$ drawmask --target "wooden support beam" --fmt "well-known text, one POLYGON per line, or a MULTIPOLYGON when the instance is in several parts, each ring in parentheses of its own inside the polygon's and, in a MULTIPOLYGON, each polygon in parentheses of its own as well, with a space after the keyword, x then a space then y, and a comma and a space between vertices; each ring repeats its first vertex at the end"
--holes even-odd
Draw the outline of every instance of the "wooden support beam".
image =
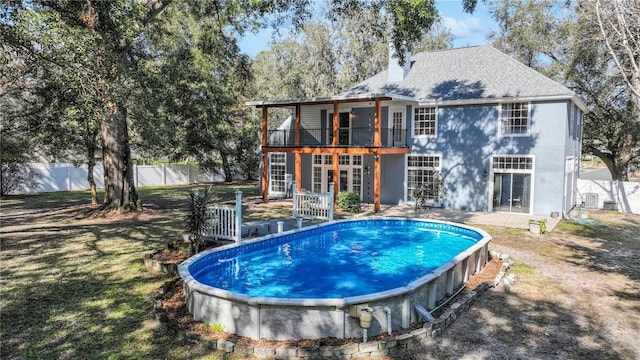
MULTIPOLYGON (((358 97, 354 98, 332 99, 327 100, 311 99, 307 99, 295 100, 291 102, 284 101, 282 102, 277 101, 269 102, 262 102, 254 104, 253 106, 260 107, 268 106, 269 107, 289 107, 294 106, 298 104, 305 105, 323 105, 336 103, 351 103, 366 102, 370 102, 374 101, 376 97, 358 97)), ((383 97, 378 97, 383 101, 393 100, 392 97, 381 96, 383 97)))
POLYGON ((301 153, 295 153, 294 156, 295 160, 295 164, 294 175, 296 186, 296 191, 301 191, 302 175, 302 170, 301 153))
POLYGON ((381 109, 381 102, 380 98, 376 98, 375 100, 375 104, 374 127, 374 143, 373 145, 377 147, 381 146, 381 118, 382 114, 381 109))
POLYGON ((268 203, 268 153, 266 153, 263 148, 262 158, 261 185, 262 195, 262 199, 264 203, 268 203))
POLYGON ((268 122, 268 109, 265 105, 262 109, 261 129, 262 131, 262 146, 267 146, 268 142, 267 136, 268 122))
POLYGON ((301 118, 301 106, 302 105, 298 104, 295 107, 295 143, 294 141, 295 146, 300 146, 300 142, 301 118))

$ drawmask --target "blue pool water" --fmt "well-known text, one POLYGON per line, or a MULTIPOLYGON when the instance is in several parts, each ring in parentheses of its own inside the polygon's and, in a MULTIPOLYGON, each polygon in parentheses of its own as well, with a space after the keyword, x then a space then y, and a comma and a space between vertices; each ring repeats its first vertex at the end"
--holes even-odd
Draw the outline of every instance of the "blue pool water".
POLYGON ((339 222, 329 225, 209 253, 200 258, 189 266, 189 271, 196 280, 204 284, 236 293, 259 297, 295 298, 341 298, 381 292, 406 285, 433 271, 476 243, 484 236, 475 231, 449 224, 402 219, 398 220, 370 220, 339 222))

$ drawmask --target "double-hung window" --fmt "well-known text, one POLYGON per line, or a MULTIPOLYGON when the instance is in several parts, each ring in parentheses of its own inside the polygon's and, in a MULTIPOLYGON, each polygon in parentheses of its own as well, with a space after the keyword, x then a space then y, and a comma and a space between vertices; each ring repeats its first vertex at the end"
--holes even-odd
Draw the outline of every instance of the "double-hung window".
POLYGON ((413 134, 415 136, 436 136, 437 122, 437 112, 435 107, 419 107, 414 109, 413 134))
POLYGON ((506 103, 501 105, 500 120, 500 136, 523 135, 528 135, 529 133, 530 122, 529 117, 529 103, 506 103))

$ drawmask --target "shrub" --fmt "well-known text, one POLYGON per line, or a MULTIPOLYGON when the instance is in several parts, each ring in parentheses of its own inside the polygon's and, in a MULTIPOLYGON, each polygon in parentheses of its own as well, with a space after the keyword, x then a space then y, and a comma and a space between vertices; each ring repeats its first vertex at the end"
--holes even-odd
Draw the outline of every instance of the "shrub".
POLYGON ((443 198, 447 193, 447 189, 444 184, 444 180, 441 174, 437 171, 433 173, 433 179, 431 182, 417 185, 412 194, 415 202, 415 206, 414 210, 417 215, 419 209, 429 209, 443 198))
POLYGON ((340 192, 337 197, 337 203, 339 208, 344 211, 352 213, 356 213, 361 211, 361 199, 359 194, 352 192, 340 192))
POLYGON ((39 181, 41 178, 41 174, 36 171, 26 164, 17 162, 3 162, 0 165, 0 195, 7 195, 21 188, 30 189, 35 189, 39 185, 39 181))
POLYGON ((0 127, 1 132, 0 151, 0 195, 7 195, 22 188, 27 190, 37 188, 38 181, 41 177, 40 173, 36 171, 27 164, 33 152, 33 147, 32 142, 26 136, 15 131, 3 121, 0 127))
POLYGON ((191 254, 193 255, 199 252, 204 244, 203 234, 209 230, 211 226, 211 216, 207 210, 207 208, 215 199, 211 186, 203 191, 199 188, 193 189, 189 191, 190 201, 190 210, 187 216, 187 226, 189 233, 189 238, 191 245, 191 254))

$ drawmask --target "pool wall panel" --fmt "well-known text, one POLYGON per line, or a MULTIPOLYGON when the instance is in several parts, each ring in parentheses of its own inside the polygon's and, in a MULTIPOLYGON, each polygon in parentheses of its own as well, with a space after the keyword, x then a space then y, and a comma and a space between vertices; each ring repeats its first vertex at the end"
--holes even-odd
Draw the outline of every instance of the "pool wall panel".
MULTIPOLYGON (((196 280, 189 271, 189 266, 198 260, 198 256, 188 259, 179 266, 180 275, 183 279, 187 307, 197 321, 223 325, 226 332, 257 339, 289 340, 315 339, 331 337, 341 338, 362 337, 363 333, 359 319, 349 316, 349 305, 366 306, 373 309, 373 319, 367 335, 372 336, 387 332, 388 324, 386 308, 391 309, 391 326, 393 330, 408 328, 412 322, 420 321, 414 305, 420 305, 430 310, 436 307, 437 301, 445 299, 453 293, 476 272, 481 270, 488 260, 488 244, 492 237, 480 230, 465 227, 462 231, 476 231, 484 236, 477 243, 434 271, 405 286, 373 294, 335 299, 305 299, 263 298, 234 293, 204 285, 196 280)), ((259 241, 252 241, 244 246, 250 247, 263 246, 259 241)), ((277 238, 270 236, 261 241, 278 242, 277 238)), ((306 230, 315 232, 320 230, 321 225, 306 230)), ((337 226, 347 226, 346 221, 342 221, 337 226)), ((448 223, 442 226, 457 226, 448 223)), ((200 265, 207 265, 204 260, 200 265)))
POLYGON ((254 308, 248 304, 236 301, 221 298, 213 296, 196 291, 192 291, 187 303, 190 311, 194 316, 195 320, 211 324, 219 324, 223 326, 225 331, 248 337, 257 338, 258 332, 256 325, 258 321, 258 315, 254 308))
POLYGON ((296 307, 266 306, 264 305, 260 307, 260 338, 277 340, 298 339, 310 339, 331 337, 344 338, 344 311, 328 307, 296 307))

